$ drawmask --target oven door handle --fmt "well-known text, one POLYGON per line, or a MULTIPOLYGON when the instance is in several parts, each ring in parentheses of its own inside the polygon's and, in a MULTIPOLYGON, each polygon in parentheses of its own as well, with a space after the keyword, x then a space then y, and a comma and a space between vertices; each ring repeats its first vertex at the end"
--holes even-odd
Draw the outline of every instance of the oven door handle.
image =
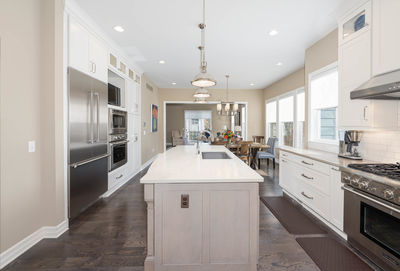
POLYGON ((388 209, 390 209, 392 211, 400 214, 400 210, 397 209, 391 206, 381 202, 372 198, 370 198, 358 192, 351 188, 345 187, 347 186, 342 186, 342 189, 349 192, 353 193, 363 198, 375 203, 376 204, 388 209))
POLYGON ((110 144, 111 146, 116 145, 125 144, 129 142, 129 140, 122 140, 124 141, 111 142, 110 144))

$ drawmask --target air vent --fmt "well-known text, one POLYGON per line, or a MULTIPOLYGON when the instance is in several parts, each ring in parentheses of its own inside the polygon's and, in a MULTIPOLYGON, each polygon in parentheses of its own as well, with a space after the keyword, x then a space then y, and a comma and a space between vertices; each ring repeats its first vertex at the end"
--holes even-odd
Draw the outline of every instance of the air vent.
POLYGON ((151 91, 153 92, 153 88, 150 84, 146 83, 146 88, 151 91))

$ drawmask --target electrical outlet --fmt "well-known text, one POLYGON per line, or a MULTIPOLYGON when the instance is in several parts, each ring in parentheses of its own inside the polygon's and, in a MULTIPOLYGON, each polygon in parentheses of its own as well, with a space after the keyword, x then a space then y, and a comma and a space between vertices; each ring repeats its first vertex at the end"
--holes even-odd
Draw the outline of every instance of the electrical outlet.
POLYGON ((35 152, 35 141, 29 141, 28 144, 28 152, 32 153, 35 152))

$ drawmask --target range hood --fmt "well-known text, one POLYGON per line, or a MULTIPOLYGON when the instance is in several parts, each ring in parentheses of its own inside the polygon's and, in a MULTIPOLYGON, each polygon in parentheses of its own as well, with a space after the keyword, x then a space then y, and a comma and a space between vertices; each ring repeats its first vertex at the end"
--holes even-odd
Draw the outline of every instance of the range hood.
POLYGON ((400 100, 400 69, 394 71, 375 76, 355 90, 350 93, 350 99, 368 99, 391 100, 400 100))

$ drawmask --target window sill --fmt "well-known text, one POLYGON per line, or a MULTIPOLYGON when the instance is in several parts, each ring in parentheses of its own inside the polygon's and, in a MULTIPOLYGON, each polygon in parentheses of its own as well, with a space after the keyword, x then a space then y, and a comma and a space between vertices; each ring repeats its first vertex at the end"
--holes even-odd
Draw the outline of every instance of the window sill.
POLYGON ((315 149, 328 152, 335 153, 337 154, 338 152, 339 143, 337 142, 317 141, 313 140, 315 141, 308 141, 308 148, 311 149, 315 149))

